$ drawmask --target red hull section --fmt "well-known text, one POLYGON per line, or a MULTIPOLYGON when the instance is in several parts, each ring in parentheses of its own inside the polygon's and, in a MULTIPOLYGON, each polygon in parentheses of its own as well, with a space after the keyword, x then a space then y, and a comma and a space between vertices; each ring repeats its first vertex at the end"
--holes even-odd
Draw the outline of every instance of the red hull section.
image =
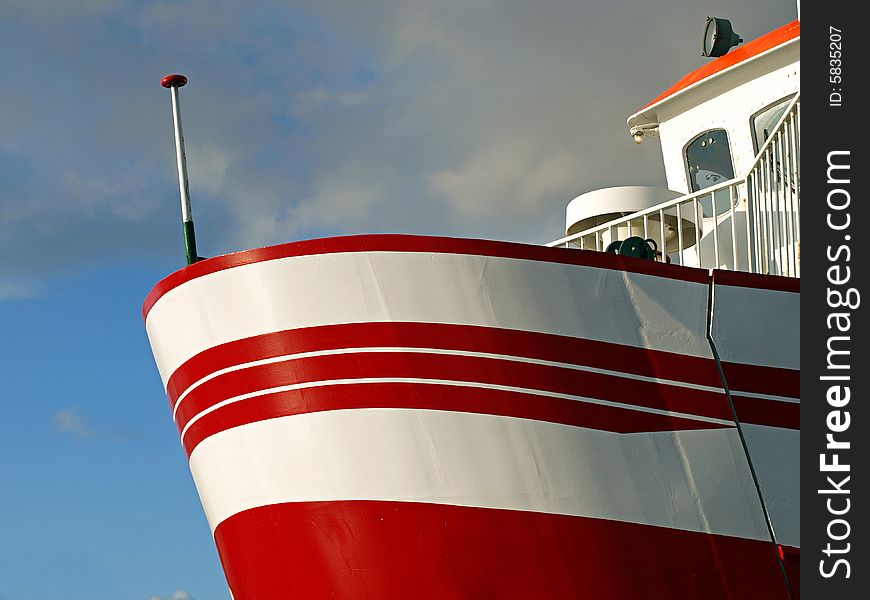
POLYGON ((428 599, 640 599, 788 599, 776 555, 777 549, 772 543, 612 521, 538 513, 401 502, 346 502, 278 504, 238 513, 220 525, 214 534, 235 600, 269 600, 347 598, 387 600, 428 599))

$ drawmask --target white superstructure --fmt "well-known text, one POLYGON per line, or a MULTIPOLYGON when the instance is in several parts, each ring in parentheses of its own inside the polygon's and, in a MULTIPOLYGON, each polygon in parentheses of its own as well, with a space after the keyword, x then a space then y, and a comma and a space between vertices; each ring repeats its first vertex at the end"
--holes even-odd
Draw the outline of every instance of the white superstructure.
POLYGON ((581 195, 569 205, 566 226, 567 236, 549 245, 573 244, 582 248, 602 250, 613 240, 629 234, 652 239, 660 247, 662 239, 668 240, 668 259, 682 265, 794 276, 800 273, 800 51, 799 22, 795 21, 723 56, 692 73, 628 119, 630 132, 639 142, 649 137, 660 140, 668 186, 677 199, 633 212, 633 200, 620 198, 619 188, 612 188, 609 209, 603 209, 592 227, 589 207, 581 208, 596 192, 581 195), (574 217, 580 213, 585 221, 581 222, 574 217))

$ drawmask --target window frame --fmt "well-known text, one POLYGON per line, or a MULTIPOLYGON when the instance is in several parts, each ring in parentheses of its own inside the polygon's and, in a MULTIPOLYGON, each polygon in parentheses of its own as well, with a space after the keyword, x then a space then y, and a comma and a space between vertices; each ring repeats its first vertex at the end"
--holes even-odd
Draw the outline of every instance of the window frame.
POLYGON ((749 129, 752 146, 754 154, 757 158, 760 148, 764 145, 765 141, 759 142, 756 138, 755 120, 763 113, 780 104, 786 105, 798 94, 794 92, 787 95, 767 104, 750 115, 749 120, 749 129))
POLYGON ((694 194, 702 192, 705 188, 695 190, 692 174, 687 152, 690 145, 709 133, 721 131, 725 133, 727 142, 729 159, 731 167, 732 175, 728 180, 734 179, 735 170, 734 155, 731 136, 729 131, 724 125, 707 129, 691 137, 683 146, 682 151, 683 164, 689 191, 689 194, 694 194))

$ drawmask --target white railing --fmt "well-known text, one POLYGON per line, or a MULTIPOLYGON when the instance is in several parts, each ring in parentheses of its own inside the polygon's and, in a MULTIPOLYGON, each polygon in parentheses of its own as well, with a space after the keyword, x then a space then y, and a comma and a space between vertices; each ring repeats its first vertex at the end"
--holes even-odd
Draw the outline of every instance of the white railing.
POLYGON ((762 147, 746 175, 608 222, 551 242, 547 246, 576 246, 582 249, 603 251, 611 241, 633 236, 654 239, 661 255, 676 264, 706 268, 722 268, 759 273, 800 277, 800 96, 796 95, 762 147))

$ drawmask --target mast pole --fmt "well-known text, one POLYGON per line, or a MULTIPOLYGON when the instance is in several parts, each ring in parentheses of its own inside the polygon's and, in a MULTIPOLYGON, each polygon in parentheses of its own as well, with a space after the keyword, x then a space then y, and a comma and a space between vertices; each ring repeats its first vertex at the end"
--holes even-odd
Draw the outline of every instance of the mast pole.
POLYGON ((198 260, 196 245, 194 225, 192 215, 187 169, 179 101, 179 88, 184 86, 188 80, 184 75, 176 74, 169 74, 161 80, 161 85, 170 90, 171 98, 177 162, 178 178, 181 200, 181 206, 185 252, 187 265, 191 265, 198 260))

